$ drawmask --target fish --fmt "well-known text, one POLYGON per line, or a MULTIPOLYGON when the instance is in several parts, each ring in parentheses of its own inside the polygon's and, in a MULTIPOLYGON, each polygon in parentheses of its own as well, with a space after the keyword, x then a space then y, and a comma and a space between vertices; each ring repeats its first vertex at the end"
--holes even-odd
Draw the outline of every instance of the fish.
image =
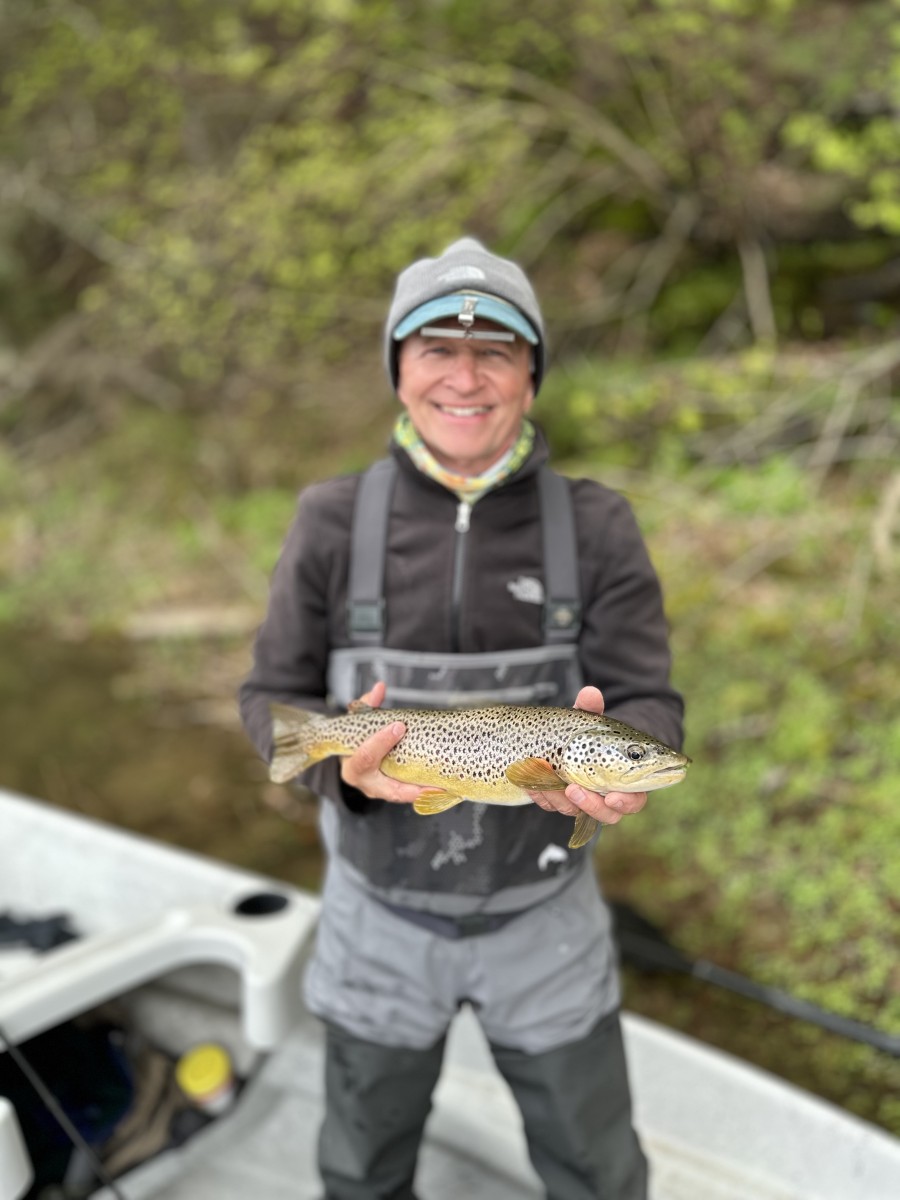
MULTIPOLYGON (((330 716, 272 702, 274 753, 270 765, 270 780, 283 784, 310 766, 333 755, 350 756, 368 737, 396 720, 407 726, 404 736, 382 761, 381 770, 392 779, 425 787, 412 806, 418 815, 438 815, 465 801, 513 806, 533 803, 528 791, 562 790, 571 782, 598 793, 652 791, 679 783, 692 760, 653 737, 615 719, 580 709, 500 704, 460 709, 381 709, 356 701, 345 714, 330 716)), ((575 849, 589 842, 600 823, 582 811, 577 817, 568 847, 575 849)))

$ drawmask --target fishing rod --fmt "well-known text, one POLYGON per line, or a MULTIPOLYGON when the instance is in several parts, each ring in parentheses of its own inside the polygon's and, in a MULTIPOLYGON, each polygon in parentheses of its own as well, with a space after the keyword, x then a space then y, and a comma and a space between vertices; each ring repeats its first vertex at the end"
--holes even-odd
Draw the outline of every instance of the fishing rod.
POLYGON ((668 971, 685 974, 753 1000, 782 1013, 876 1048, 896 1057, 900 1057, 900 1037, 830 1011, 778 989, 762 984, 703 958, 690 958, 668 940, 662 931, 639 912, 623 901, 608 900, 613 915, 616 940, 624 960, 637 968, 650 971, 668 971))
POLYGON ((114 1181, 95 1152, 68 1116, 53 1093, 17 1045, 0 1026, 0 1050, 6 1050, 44 1105, 60 1126, 73 1145, 82 1155, 99 1182, 105 1186, 116 1200, 127 1200, 114 1181))

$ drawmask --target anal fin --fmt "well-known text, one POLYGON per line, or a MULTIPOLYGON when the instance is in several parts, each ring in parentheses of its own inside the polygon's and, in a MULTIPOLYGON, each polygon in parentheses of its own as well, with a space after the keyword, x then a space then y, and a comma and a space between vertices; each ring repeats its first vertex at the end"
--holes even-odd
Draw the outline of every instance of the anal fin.
POLYGON ((576 818, 573 832, 568 843, 570 849, 580 848, 589 842, 600 824, 597 820, 581 811, 576 818))

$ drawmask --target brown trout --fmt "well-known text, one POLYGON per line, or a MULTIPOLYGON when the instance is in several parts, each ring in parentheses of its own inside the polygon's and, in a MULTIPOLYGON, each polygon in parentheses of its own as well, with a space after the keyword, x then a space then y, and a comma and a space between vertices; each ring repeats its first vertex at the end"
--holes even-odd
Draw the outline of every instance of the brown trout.
MULTIPOLYGON (((579 709, 501 705, 447 710, 383 709, 357 704, 346 714, 330 717, 281 704, 272 704, 274 749, 269 778, 283 784, 309 766, 332 755, 349 756, 374 732, 397 720, 405 723, 408 731, 381 764, 382 772, 396 780, 426 787, 412 807, 422 816, 443 812, 464 801, 515 806, 533 802, 527 792, 563 789, 571 782, 598 793, 653 791, 683 780, 690 759, 648 735, 614 719, 579 709)), ((599 822, 580 812, 568 846, 573 849, 588 843, 599 822)))

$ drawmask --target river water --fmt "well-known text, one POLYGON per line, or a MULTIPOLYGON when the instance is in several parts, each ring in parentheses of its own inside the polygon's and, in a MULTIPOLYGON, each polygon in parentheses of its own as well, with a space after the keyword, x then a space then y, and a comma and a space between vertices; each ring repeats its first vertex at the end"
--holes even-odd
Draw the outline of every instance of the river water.
POLYGON ((208 662, 231 661, 228 645, 199 647, 188 643, 149 648, 118 637, 62 640, 37 629, 0 632, 0 786, 111 822, 134 831, 311 888, 320 886, 320 858, 313 806, 268 783, 265 769, 240 729, 233 698, 237 671, 218 671, 208 662), (227 691, 212 698, 223 674, 227 691))
MULTIPOLYGON (((63 639, 39 629, 0 630, 0 786, 216 858, 315 890, 320 886, 322 868, 314 798, 271 784, 237 721, 234 689, 245 666, 249 637, 217 643, 186 642, 148 646, 115 636, 63 639)), ((892 1127, 884 1101, 898 1085, 896 1061, 688 977, 662 973, 649 975, 624 968, 625 1006, 759 1065, 862 1116, 892 1127)), ((628 877, 618 862, 616 879, 628 877)))

